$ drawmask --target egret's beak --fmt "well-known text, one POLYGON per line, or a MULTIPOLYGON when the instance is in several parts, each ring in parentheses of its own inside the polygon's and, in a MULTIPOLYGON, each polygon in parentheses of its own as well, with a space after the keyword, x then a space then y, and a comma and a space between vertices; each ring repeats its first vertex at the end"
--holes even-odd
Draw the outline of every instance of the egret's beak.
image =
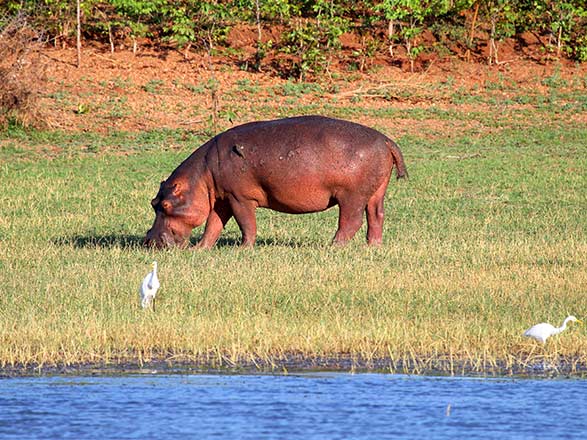
POLYGON ((577 322, 580 324, 583 324, 583 321, 582 321, 578 319, 577 318, 577 322))

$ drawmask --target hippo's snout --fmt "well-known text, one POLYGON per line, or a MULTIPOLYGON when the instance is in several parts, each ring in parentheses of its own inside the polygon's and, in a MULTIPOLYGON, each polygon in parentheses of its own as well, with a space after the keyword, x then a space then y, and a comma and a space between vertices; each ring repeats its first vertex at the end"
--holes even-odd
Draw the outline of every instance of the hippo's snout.
POLYGON ((189 242, 188 238, 180 236, 168 231, 163 231, 159 232, 152 229, 148 231, 144 240, 144 245, 148 247, 157 248, 161 249, 176 246, 182 247, 186 247, 189 242))
POLYGON ((158 233, 152 229, 147 232, 144 242, 144 245, 148 247, 159 248, 171 247, 177 243, 173 238, 171 234, 165 231, 158 233))

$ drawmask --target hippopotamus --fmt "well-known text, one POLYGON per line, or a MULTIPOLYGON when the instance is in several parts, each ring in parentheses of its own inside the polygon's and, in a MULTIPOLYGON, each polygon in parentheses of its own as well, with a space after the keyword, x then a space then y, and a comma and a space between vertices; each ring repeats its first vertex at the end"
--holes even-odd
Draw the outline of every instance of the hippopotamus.
POLYGON ((155 220, 145 239, 145 244, 151 246, 188 245, 192 229, 206 222, 202 237, 195 246, 205 248, 213 248, 227 222, 234 216, 242 234, 242 245, 251 247, 255 242, 257 229, 255 209, 268 208, 280 212, 297 214, 318 212, 339 205, 338 228, 332 242, 342 245, 351 239, 362 225, 364 211, 367 219, 367 243, 381 244, 384 215, 384 198, 394 165, 398 179, 407 175, 402 153, 396 143, 378 131, 357 123, 320 116, 301 116, 275 120, 252 122, 234 127, 215 136, 197 149, 175 169, 167 179, 161 182, 158 193, 151 203, 155 213, 155 220))

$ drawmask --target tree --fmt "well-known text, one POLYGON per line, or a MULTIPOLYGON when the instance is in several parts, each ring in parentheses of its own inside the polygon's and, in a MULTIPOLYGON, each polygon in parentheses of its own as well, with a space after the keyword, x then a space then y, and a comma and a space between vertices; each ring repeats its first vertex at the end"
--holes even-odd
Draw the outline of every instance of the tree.
POLYGON ((417 41, 418 36, 422 33, 424 25, 430 18, 446 14, 449 10, 453 9, 457 3, 451 0, 383 0, 376 8, 383 13, 388 22, 388 27, 389 49, 391 56, 395 56, 394 48, 397 43, 402 44, 405 48, 410 64, 412 73, 414 69, 414 61, 424 48, 417 41))
POLYGON ((497 42, 515 34, 515 26, 517 15, 516 0, 481 0, 482 9, 484 13, 485 17, 488 21, 490 26, 490 31, 488 44, 489 48, 488 61, 489 64, 499 64, 499 52, 497 42))
POLYGON ((109 0, 118 16, 118 19, 115 24, 124 28, 128 33, 133 43, 133 53, 136 54, 138 47, 137 42, 137 38, 146 36, 149 30, 149 24, 156 20, 157 13, 167 4, 167 0, 109 0))

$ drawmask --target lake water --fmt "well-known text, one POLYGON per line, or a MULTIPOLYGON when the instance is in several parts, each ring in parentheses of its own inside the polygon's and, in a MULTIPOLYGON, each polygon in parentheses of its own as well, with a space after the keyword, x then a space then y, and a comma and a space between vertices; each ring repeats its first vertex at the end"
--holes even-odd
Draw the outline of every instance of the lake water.
POLYGON ((516 439, 551 438, 555 439, 584 438, 587 434, 587 380, 486 379, 366 374, 319 373, 283 375, 133 375, 106 377, 33 377, 0 379, 0 439, 247 439, 363 439, 408 438, 461 439, 487 438, 516 439))

